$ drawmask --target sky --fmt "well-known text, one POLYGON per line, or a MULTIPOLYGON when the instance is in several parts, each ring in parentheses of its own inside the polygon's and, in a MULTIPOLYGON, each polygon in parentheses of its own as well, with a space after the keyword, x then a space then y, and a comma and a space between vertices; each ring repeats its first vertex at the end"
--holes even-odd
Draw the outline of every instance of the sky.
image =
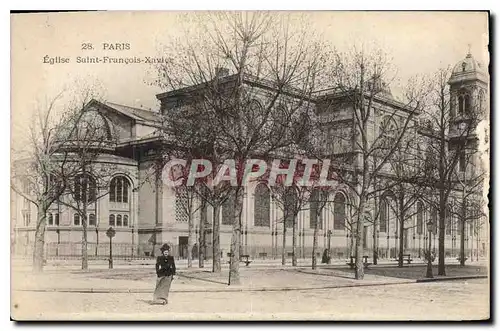
MULTIPOLYGON (((155 110, 159 108, 155 95, 163 91, 150 84, 154 77, 149 64, 132 64, 76 63, 77 56, 133 57, 158 56, 158 46, 169 42, 172 38, 182 37, 185 29, 190 29, 191 13, 173 12, 81 12, 70 13, 16 14, 11 16, 11 89, 12 141, 18 141, 25 134, 33 113, 42 100, 50 99, 64 89, 71 91, 76 81, 98 81, 101 95, 108 101, 155 110), (56 60, 69 57, 70 63, 44 63, 45 55, 56 60), (104 49, 104 44, 128 44, 125 50, 104 49), (86 49, 88 44, 92 44, 92 50, 86 49)), ((312 11, 302 13, 306 21, 306 27, 339 50, 347 50, 353 45, 369 45, 382 48, 392 59, 392 64, 397 71, 397 77, 402 83, 414 75, 430 75, 439 68, 453 65, 464 58, 469 48, 473 56, 483 64, 488 64, 488 13, 466 12, 348 12, 312 11)))

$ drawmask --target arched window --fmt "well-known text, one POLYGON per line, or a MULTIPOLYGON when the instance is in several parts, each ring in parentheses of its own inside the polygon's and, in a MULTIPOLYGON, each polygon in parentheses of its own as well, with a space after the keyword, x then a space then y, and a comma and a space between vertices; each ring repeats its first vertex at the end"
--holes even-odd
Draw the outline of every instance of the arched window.
POLYGON ((464 149, 460 149, 458 152, 459 154, 458 167, 458 171, 461 172, 465 172, 466 170, 467 163, 465 151, 464 149))
POLYGON ((111 214, 110 216, 109 214, 109 226, 115 226, 115 215, 111 214))
POLYGON ((180 188, 176 189, 175 196, 175 221, 178 222, 188 222, 188 216, 189 204, 193 202, 189 200, 189 196, 187 190, 183 187, 178 187, 180 188))
POLYGON ((31 212, 29 211, 24 211, 22 212, 23 216, 23 222, 24 226, 29 226, 31 222, 31 212))
POLYGON ((457 215, 455 213, 453 208, 452 207, 451 214, 451 235, 456 235, 457 233, 457 226, 458 224, 457 219, 457 215))
POLYGON ((483 90, 481 88, 479 91, 479 110, 482 111, 483 111, 483 107, 485 106, 485 94, 483 90))
POLYGON ((436 235, 437 233, 438 224, 437 219, 437 210, 436 208, 432 208, 431 217, 432 224, 432 228, 431 229, 433 234, 436 235))
POLYGON ((297 213, 297 204, 298 200, 297 193, 294 187, 287 187, 284 198, 284 212, 285 220, 284 218, 285 226, 288 228, 292 228, 294 224, 294 220, 297 213))
POLYGON ((461 94, 458 98, 459 112, 460 115, 463 115, 464 111, 464 98, 461 94))
POLYGON ((96 190, 96 183, 93 177, 87 174, 80 174, 75 177, 74 182, 74 198, 76 201, 87 202, 92 202, 96 200, 97 193, 96 190))
POLYGON ((91 213, 88 216, 88 222, 89 226, 96 226, 96 219, 95 214, 91 213))
POLYGON ((61 137, 66 140, 93 141, 103 142, 104 141, 110 141, 112 138, 111 129, 105 117, 99 112, 94 109, 90 109, 82 113, 73 127, 62 134, 61 137))
POLYGON ((380 229, 379 231, 383 233, 387 232, 387 226, 389 218, 388 207, 388 203, 386 198, 385 197, 380 199, 380 213, 379 217, 380 221, 380 229))
POLYGON ((397 130, 397 126, 396 122, 394 118, 390 116, 384 116, 379 128, 379 135, 380 135, 387 138, 392 138, 396 136, 397 130))
POLYGON ((463 89, 459 91, 458 100, 458 105, 459 115, 462 115, 467 114, 471 112, 471 97, 467 90, 463 89))
POLYGON ((224 225, 231 225, 233 224, 234 214, 234 195, 232 192, 223 203, 222 206, 221 214, 222 218, 222 222, 220 222, 224 225))
POLYGON ((421 235, 423 232, 423 204, 422 202, 418 202, 417 205, 417 234, 421 235))
POLYGON ((313 190, 309 199, 310 221, 310 228, 313 229, 315 228, 317 220, 317 211, 319 194, 317 189, 313 190))
POLYGON ((464 98, 464 110, 466 114, 470 113, 471 111, 471 102, 470 97, 467 93, 464 98))
POLYGON ((445 221, 446 219, 445 228, 445 233, 446 235, 450 235, 453 233, 451 233, 452 231, 451 206, 447 206, 449 207, 445 209, 445 221))
POLYGON ((53 225, 53 215, 54 214, 50 213, 48 215, 48 225, 53 225))
POLYGON ((74 214, 73 220, 73 224, 76 226, 80 226, 81 222, 80 221, 80 215, 78 214, 74 214))
POLYGON ((119 227, 124 226, 129 223, 131 199, 130 200, 131 188, 130 182, 127 177, 121 175, 114 177, 111 181, 109 189, 109 199, 111 204, 110 208, 116 215, 109 215, 109 220, 110 226, 115 226, 119 227), (125 223, 125 216, 127 220, 125 223))
POLYGON ((255 190, 254 207, 254 225, 259 226, 270 227, 270 193, 268 188, 265 184, 261 183, 256 186, 255 190))
MULTIPOLYGON (((327 197, 325 193, 315 189, 312 193, 309 200, 310 208, 310 229, 314 229, 318 220, 317 213, 318 205, 324 201, 325 201, 327 197)), ((323 225, 322 218, 318 224, 318 229, 322 229, 323 225)))
POLYGON ((113 178, 110 184, 110 187, 109 198, 111 202, 115 202, 128 203, 129 199, 129 190, 130 186, 129 182, 127 178, 123 176, 119 176, 113 178))
POLYGON ((345 196, 341 193, 337 193, 334 198, 334 230, 341 230, 345 229, 346 210, 345 205, 346 205, 346 201, 345 196))
POLYGON ((396 122, 393 117, 388 115, 383 118, 382 123, 380 123, 378 136, 376 138, 377 143, 382 150, 376 154, 380 155, 384 150, 390 149, 392 146, 396 137, 398 129, 396 122))

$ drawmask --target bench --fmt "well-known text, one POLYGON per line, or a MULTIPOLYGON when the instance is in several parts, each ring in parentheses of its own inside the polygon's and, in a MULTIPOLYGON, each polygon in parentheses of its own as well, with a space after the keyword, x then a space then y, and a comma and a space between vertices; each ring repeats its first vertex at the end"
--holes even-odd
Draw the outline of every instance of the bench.
POLYGON ((266 259, 267 257, 267 253, 265 252, 260 252, 259 254, 259 258, 266 259))
POLYGON ((240 258, 240 262, 244 262, 247 267, 252 261, 249 260, 249 255, 241 255, 240 258))
MULTIPOLYGON (((411 261, 413 261, 413 259, 411 259, 411 255, 409 254, 403 254, 403 261, 405 261, 408 263, 406 264, 411 264, 411 261)), ((394 260, 399 262, 399 258, 395 258, 394 260)))
MULTIPOLYGON (((350 261, 346 263, 346 264, 350 266, 350 269, 353 269, 355 266, 355 258, 354 256, 350 256, 350 261)), ((367 267, 372 264, 368 262, 368 257, 370 257, 366 255, 364 256, 363 257, 363 264, 366 269, 367 267)))
MULTIPOLYGON (((459 257, 455 258, 458 260, 456 261, 461 261, 461 258, 459 257)), ((464 257, 464 261, 467 261, 468 257, 464 257)))
MULTIPOLYGON (((246 263, 244 264, 247 266, 248 268, 248 265, 253 261, 249 260, 250 256, 248 255, 240 255, 240 262, 246 263)), ((231 253, 227 253, 227 255, 229 258, 233 256, 232 255, 231 253)), ((230 263, 230 260, 227 262, 230 263)))

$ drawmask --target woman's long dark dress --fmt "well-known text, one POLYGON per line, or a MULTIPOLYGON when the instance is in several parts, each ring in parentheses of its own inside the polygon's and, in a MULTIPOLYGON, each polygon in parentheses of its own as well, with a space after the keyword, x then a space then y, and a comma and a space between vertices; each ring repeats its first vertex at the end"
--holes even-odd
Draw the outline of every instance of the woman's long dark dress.
POLYGON ((176 272, 175 262, 172 256, 158 256, 156 263, 156 269, 157 279, 156 286, 154 294, 154 300, 163 300, 168 303, 168 297, 172 279, 176 272))

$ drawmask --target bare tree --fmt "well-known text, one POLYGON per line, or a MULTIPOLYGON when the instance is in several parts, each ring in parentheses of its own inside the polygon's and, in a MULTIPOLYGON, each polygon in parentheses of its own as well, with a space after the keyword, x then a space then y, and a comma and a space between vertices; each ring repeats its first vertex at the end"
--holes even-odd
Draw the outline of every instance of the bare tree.
POLYGON ((438 196, 431 195, 429 201, 438 211, 439 216, 438 221, 439 236, 438 259, 438 275, 445 275, 445 252, 444 248, 446 212, 450 197, 456 188, 457 181, 456 168, 461 164, 467 149, 477 148, 477 141, 470 138, 475 131, 480 119, 481 110, 479 106, 479 100, 469 100, 462 110, 463 105, 458 105, 454 103, 454 98, 450 97, 450 89, 447 83, 451 73, 450 67, 438 71, 431 82, 429 98, 429 106, 424 115, 426 125, 419 131, 427 137, 429 152, 426 159, 427 167, 434 170, 427 176, 429 189, 438 189, 438 196))
POLYGON ((459 158, 459 165, 454 169, 455 189, 455 197, 450 197, 450 215, 456 216, 459 220, 460 232, 460 250, 459 259, 461 266, 465 265, 465 259, 466 255, 465 250, 466 226, 471 223, 472 232, 478 241, 481 228, 483 225, 483 219, 485 215, 482 209, 485 201, 482 197, 484 181, 486 174, 484 170, 477 162, 479 154, 477 149, 465 148, 462 154, 459 158))
POLYGON ((283 224, 281 261, 282 265, 286 265, 286 257, 287 252, 286 247, 287 227, 292 229, 292 265, 297 266, 297 254, 296 250, 297 242, 297 217, 300 211, 304 209, 305 205, 309 202, 309 197, 310 191, 307 187, 299 186, 295 182, 292 186, 287 186, 282 182, 270 187, 271 195, 278 207, 283 212, 283 217, 276 222, 283 224))
MULTIPOLYGON (((421 200, 425 191, 426 176, 424 164, 419 147, 423 142, 422 137, 418 135, 416 128, 412 127, 401 141, 397 149, 388 161, 390 175, 387 176, 383 182, 383 186, 390 187, 393 194, 396 200, 394 204, 388 204, 396 216, 397 222, 397 230, 396 237, 399 241, 398 258, 398 266, 403 267, 403 258, 405 246, 405 242, 407 239, 407 231, 416 226, 413 221, 413 217, 416 213, 415 205, 421 200)), ((387 203, 385 200, 381 203, 387 203)))
POLYGON ((68 178, 72 178, 74 169, 69 166, 68 154, 58 149, 58 138, 67 127, 67 117, 61 117, 58 111, 59 105, 64 103, 63 97, 64 90, 43 104, 39 103, 35 111, 35 117, 28 133, 28 144, 22 148, 14 151, 12 157, 16 166, 12 169, 11 189, 35 205, 37 209, 37 214, 33 255, 33 268, 35 272, 43 271, 45 234, 47 211, 54 202, 58 200, 61 194, 65 191, 68 184, 68 178))
POLYGON ((75 101, 70 114, 70 119, 67 123, 67 128, 58 138, 58 149, 68 155, 68 160, 73 170, 73 176, 69 178, 64 193, 59 196, 58 202, 74 210, 78 216, 73 222, 81 223, 82 231, 81 251, 82 255, 82 270, 88 270, 88 225, 97 226, 97 221, 95 215, 96 205, 98 200, 109 193, 111 176, 114 170, 112 166, 99 163, 99 155, 113 147, 117 138, 109 124, 96 108, 100 105, 94 97, 98 98, 93 86, 81 90, 80 97, 75 101), (89 209, 93 206, 94 213, 89 213, 89 209))
MULTIPOLYGON (((200 24, 203 31, 202 40, 192 44, 190 39, 175 44, 176 53, 168 57, 168 61, 157 66, 158 76, 157 84, 162 88, 174 90, 163 95, 170 123, 166 132, 177 141, 173 132, 174 117, 182 117, 189 126, 200 128, 203 136, 198 142, 209 146, 207 157, 217 167, 222 166, 225 160, 230 159, 239 165, 237 173, 238 182, 229 189, 234 196, 235 209, 231 245, 230 284, 239 284, 239 268, 241 225, 241 211, 243 200, 241 181, 245 160, 255 157, 266 157, 279 150, 293 145, 301 138, 302 114, 312 111, 310 99, 318 73, 321 69, 319 45, 311 42, 303 31, 294 31, 284 15, 279 17, 266 13, 218 13, 204 16, 200 24)), ((226 198, 218 194, 214 208, 217 212, 218 206, 226 198)), ((218 240, 217 222, 214 222, 214 240, 218 240)))
POLYGON ((383 100, 392 99, 384 80, 388 78, 389 66, 386 55, 380 51, 371 53, 355 49, 351 52, 346 54, 335 52, 333 56, 332 70, 329 75, 335 86, 334 90, 324 92, 325 96, 325 109, 339 109, 330 116, 346 116, 351 122, 353 126, 346 131, 340 129, 334 130, 331 139, 341 145, 342 140, 349 139, 352 145, 351 150, 346 153, 332 155, 337 157, 337 173, 342 182, 350 187, 355 200, 356 220, 355 233, 356 255, 356 264, 355 275, 356 279, 362 279, 364 275, 362 258, 363 254, 363 235, 365 218, 365 212, 369 198, 377 192, 373 187, 375 179, 387 168, 387 163, 398 147, 402 139, 414 122, 414 117, 421 109, 421 85, 415 81, 411 81, 405 91, 405 103, 393 101, 393 109, 385 112, 376 108, 377 104, 383 100), (385 117, 379 128, 374 128, 373 123, 375 119, 385 117), (333 136, 342 137, 336 141, 333 136), (385 143, 390 138, 391 144, 385 143))
MULTIPOLYGON (((330 201, 329 200, 329 195, 333 188, 323 187, 323 186, 314 189, 311 191, 309 200, 310 208, 314 210, 315 216, 314 228, 313 237, 313 246, 311 266, 314 271, 317 267, 318 237, 319 228, 323 223, 323 211, 330 201), (310 206, 312 202, 313 206, 310 206)), ((329 257, 332 252, 328 252, 329 257)))

